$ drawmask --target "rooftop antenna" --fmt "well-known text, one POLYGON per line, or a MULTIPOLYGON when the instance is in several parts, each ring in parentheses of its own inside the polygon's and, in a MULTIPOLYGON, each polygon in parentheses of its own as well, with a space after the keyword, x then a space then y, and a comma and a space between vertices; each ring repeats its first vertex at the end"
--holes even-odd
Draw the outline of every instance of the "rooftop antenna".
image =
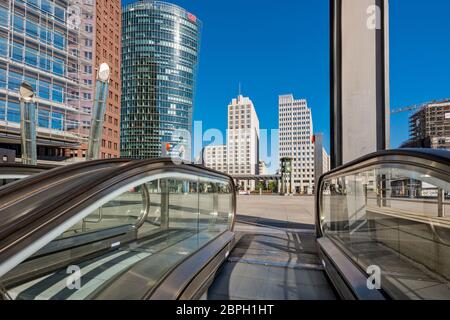
POLYGON ((241 82, 239 82, 238 96, 241 96, 241 82))

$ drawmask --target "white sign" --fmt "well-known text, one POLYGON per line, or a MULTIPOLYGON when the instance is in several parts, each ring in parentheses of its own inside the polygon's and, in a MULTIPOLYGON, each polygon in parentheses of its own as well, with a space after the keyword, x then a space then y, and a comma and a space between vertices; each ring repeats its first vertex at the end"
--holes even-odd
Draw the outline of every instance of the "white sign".
POLYGON ((445 115, 445 119, 450 119, 450 113, 446 113, 445 115))

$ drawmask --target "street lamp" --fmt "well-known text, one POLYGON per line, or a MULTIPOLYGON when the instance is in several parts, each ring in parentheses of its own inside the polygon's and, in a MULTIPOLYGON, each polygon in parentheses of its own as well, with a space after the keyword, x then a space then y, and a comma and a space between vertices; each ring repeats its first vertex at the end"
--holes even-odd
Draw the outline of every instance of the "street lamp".
POLYGON ((106 102, 109 84, 110 74, 110 66, 106 63, 102 63, 99 68, 97 75, 97 78, 95 90, 95 98, 93 106, 92 114, 91 127, 87 154, 86 156, 87 160, 91 160, 98 159, 100 154, 100 144, 102 137, 104 116, 106 108, 106 102))
POLYGON ((33 89, 31 85, 27 82, 23 82, 19 89, 20 102, 21 110, 21 133, 22 155, 22 163, 32 165, 37 165, 37 156, 36 133, 36 115, 35 94, 33 89))

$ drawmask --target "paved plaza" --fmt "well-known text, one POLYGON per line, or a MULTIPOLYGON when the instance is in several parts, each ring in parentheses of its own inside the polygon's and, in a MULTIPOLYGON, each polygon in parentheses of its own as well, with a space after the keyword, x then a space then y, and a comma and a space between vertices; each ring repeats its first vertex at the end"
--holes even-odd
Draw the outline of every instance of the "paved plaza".
POLYGON ((227 261, 217 276, 215 281, 203 298, 211 300, 235 300, 246 299, 269 300, 308 300, 337 299, 326 277, 322 266, 317 255, 317 246, 315 241, 314 222, 314 197, 299 197, 261 196, 253 195, 251 196, 238 196, 237 205, 236 244, 227 261))
POLYGON ((238 220, 257 223, 262 221, 271 222, 273 226, 278 226, 286 228, 301 229, 312 229, 315 223, 314 208, 315 196, 301 196, 255 195, 248 196, 246 195, 241 195, 237 197, 237 208, 238 220))

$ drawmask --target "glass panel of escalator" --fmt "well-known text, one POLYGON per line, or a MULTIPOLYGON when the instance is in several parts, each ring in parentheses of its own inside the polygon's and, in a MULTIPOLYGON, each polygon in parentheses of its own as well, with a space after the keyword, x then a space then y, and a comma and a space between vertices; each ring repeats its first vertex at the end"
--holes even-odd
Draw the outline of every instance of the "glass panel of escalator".
POLYGON ((345 252, 364 272, 371 266, 379 267, 381 271, 382 287, 392 298, 403 299, 450 299, 450 185, 445 176, 433 176, 433 172, 428 172, 417 167, 406 166, 400 167, 386 164, 382 167, 369 168, 361 171, 331 178, 324 182, 321 200, 321 225, 324 235, 329 238, 345 252))
POLYGON ((180 228, 197 232, 198 228, 199 211, 198 194, 198 182, 196 181, 176 179, 169 179, 169 228, 180 228))

